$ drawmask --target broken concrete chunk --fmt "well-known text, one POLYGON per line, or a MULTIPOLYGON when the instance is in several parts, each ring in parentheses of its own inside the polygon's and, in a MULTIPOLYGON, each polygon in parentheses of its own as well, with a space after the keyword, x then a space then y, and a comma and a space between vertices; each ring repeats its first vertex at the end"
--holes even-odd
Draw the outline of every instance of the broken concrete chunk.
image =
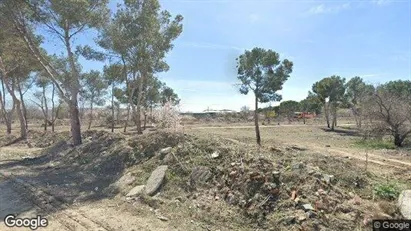
POLYGON ((145 190, 144 190, 146 194, 151 196, 152 195, 158 190, 162 183, 163 183, 166 171, 168 168, 168 166, 166 165, 162 165, 158 167, 151 173, 151 174, 146 184, 145 190))
POLYGON ((312 205, 310 204, 306 204, 302 205, 302 206, 305 211, 313 211, 314 209, 312 205))
POLYGON ((221 155, 217 152, 213 152, 211 155, 212 158, 214 159, 219 157, 221 155))
POLYGON ((405 190, 401 192, 401 193, 398 200, 398 205, 400 209, 401 214, 406 218, 404 219, 411 219, 411 190, 405 190))

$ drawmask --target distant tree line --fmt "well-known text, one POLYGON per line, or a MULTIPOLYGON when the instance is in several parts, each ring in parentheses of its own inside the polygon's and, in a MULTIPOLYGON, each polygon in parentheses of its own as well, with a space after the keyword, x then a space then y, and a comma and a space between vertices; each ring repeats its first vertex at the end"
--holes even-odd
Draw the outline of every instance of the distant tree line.
POLYGON ((281 102, 278 107, 259 108, 259 103, 277 102, 283 99, 278 93, 290 76, 293 68, 293 63, 287 59, 281 60, 278 53, 270 49, 254 48, 252 50, 248 50, 237 58, 237 77, 240 82, 239 93, 246 94, 252 92, 255 98, 254 118, 257 144, 261 146, 261 140, 259 126, 259 113, 275 110, 276 114, 282 114, 290 121, 296 111, 320 113, 322 111, 328 128, 333 131, 337 125, 337 111, 341 108, 349 108, 354 116, 357 128, 372 136, 378 133, 392 135, 395 146, 402 146, 407 136, 411 135, 411 80, 392 81, 376 86, 365 83, 362 78, 357 76, 352 78, 347 82, 345 78, 335 75, 324 78, 314 83, 306 98, 299 102, 290 100, 281 102), (364 121, 368 122, 367 127, 363 128, 364 121))

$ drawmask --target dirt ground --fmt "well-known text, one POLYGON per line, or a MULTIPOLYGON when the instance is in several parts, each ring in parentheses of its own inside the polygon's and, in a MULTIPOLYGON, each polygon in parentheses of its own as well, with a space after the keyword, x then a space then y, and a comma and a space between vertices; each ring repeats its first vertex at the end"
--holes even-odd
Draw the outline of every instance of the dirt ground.
MULTIPOLYGON (((56 134, 42 132, 40 128, 30 133, 31 148, 23 141, 12 142, 16 136, 0 138, 0 217, 15 213, 20 217, 46 216, 49 220, 49 226, 40 230, 323 230, 330 230, 347 225, 353 230, 364 230, 367 219, 388 216, 394 218, 398 216, 394 201, 376 200, 372 192, 373 185, 383 182, 394 182, 402 189, 411 187, 411 150, 383 150, 367 149, 354 145, 359 138, 354 130, 342 128, 333 133, 316 124, 303 125, 299 124, 261 126, 262 148, 254 146, 254 128, 248 124, 213 125, 192 125, 185 127, 183 136, 158 135, 154 132, 138 137, 132 133, 122 134, 118 131, 112 135, 107 129, 97 128, 83 133, 84 143, 81 147, 73 147, 61 140, 68 140, 67 126, 58 128, 56 134), (303 202, 315 201, 317 190, 325 189, 332 200, 341 201, 341 207, 353 199, 351 194, 360 196, 363 202, 346 213, 338 210, 319 212, 314 219, 288 223, 287 219, 299 212, 299 203, 293 204, 287 199, 294 190, 300 194, 303 202), (282 185, 277 200, 264 201, 266 191, 245 191, 228 179, 233 171, 238 171, 236 163, 247 166, 245 172, 260 171, 262 175, 277 170, 282 172, 282 185), (124 195, 134 186, 144 183, 152 171, 165 161, 157 156, 158 150, 169 146, 173 147, 174 161, 168 163, 170 169, 166 177, 166 182, 159 193, 152 198, 141 197, 129 201, 124 195), (205 166, 212 172, 214 183, 193 190, 187 183, 190 173, 197 166, 205 166), (227 186, 234 197, 255 200, 258 205, 263 201, 265 205, 252 212, 230 202, 225 191, 227 186), (338 181, 333 185, 323 185, 310 176, 309 168, 318 169, 336 177, 338 181), (297 173, 289 169, 297 163, 304 163, 305 168, 297 173), (216 160, 208 156, 215 151, 223 155, 216 160), (351 185, 352 181, 367 182, 360 188, 351 185), (330 220, 337 219, 336 226, 326 225, 330 220), (279 207, 274 212, 268 206, 279 207), (356 218, 346 218, 348 213, 356 218), (380 206, 381 202, 389 205, 380 206)), ((0 230, 25 230, 20 228, 7 228, 0 220, 0 230)), ((245 179, 237 178, 238 183, 247 184, 245 179)))

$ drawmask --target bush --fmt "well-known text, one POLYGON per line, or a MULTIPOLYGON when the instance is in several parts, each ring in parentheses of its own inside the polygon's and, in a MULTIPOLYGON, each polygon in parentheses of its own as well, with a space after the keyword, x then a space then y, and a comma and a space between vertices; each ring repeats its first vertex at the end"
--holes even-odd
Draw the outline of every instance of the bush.
POLYGON ((395 184, 390 184, 386 183, 388 184, 380 184, 375 186, 374 189, 374 194, 383 199, 393 200, 397 198, 399 196, 400 192, 398 188, 397 188, 395 184))

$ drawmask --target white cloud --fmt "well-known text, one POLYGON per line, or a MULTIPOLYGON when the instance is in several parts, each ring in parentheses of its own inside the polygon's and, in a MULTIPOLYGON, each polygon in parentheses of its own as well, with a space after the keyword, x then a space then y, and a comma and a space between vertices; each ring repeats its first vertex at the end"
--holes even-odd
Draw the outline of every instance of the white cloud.
POLYGON ((306 13, 306 14, 311 15, 324 14, 337 13, 344 10, 351 8, 351 4, 349 3, 345 3, 343 4, 338 5, 334 6, 329 6, 328 8, 325 4, 321 4, 310 8, 306 13))
POLYGON ((363 78, 367 78, 380 76, 384 73, 379 73, 381 74, 370 74, 358 75, 363 78))
POLYGON ((375 4, 380 6, 389 4, 391 1, 389 0, 373 0, 371 1, 374 5, 375 4))

